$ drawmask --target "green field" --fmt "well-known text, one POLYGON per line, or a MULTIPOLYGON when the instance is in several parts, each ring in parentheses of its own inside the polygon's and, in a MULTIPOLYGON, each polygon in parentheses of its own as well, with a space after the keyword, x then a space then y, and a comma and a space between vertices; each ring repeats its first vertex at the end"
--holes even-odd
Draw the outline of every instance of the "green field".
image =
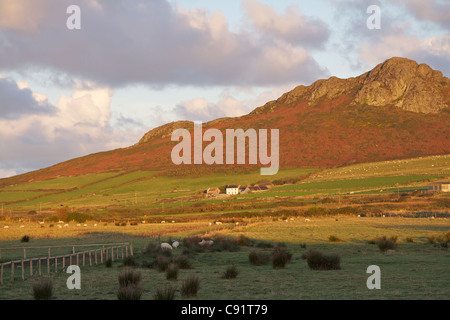
MULTIPOLYGON (((177 280, 166 280, 165 273, 152 268, 135 267, 142 275, 143 299, 152 299, 156 288, 170 284, 179 288, 188 275, 200 276, 201 283, 198 295, 192 299, 331 299, 440 299, 447 300, 450 296, 450 278, 447 272, 450 266, 450 254, 448 250, 437 248, 425 241, 427 236, 440 234, 450 229, 449 220, 378 218, 322 218, 306 222, 302 218, 289 222, 261 222, 244 229, 225 230, 220 233, 232 236, 243 234, 255 240, 253 245, 239 247, 237 251, 187 253, 192 265, 192 269, 180 270, 177 280), (249 263, 248 255, 260 240, 285 243, 293 255, 292 262, 283 269, 274 269, 272 265, 254 266, 249 263), (301 255, 311 248, 327 253, 337 253, 341 258, 341 270, 317 271, 310 270, 301 255), (397 236, 399 244, 396 250, 389 253, 381 253, 376 246, 368 244, 367 240, 380 235, 397 236), (368 290, 366 286, 367 275, 366 270, 369 265, 378 265, 381 269, 381 290, 368 290), (223 271, 232 264, 236 264, 239 273, 236 279, 221 279, 223 271), (328 243, 327 237, 334 234, 344 241, 336 243, 328 243), (414 243, 406 243, 405 237, 413 237, 414 243), (306 249, 301 247, 299 243, 306 243, 306 249)), ((82 290, 68 290, 66 286, 67 273, 51 273, 54 285, 54 299, 117 299, 116 294, 118 287, 117 276, 124 268, 121 261, 115 261, 110 269, 104 266, 82 267, 82 290)), ((118 233, 113 236, 109 233, 99 233, 77 238, 66 238, 56 241, 61 244, 132 241, 135 249, 135 261, 140 264, 152 259, 150 255, 142 253, 142 249, 149 243, 157 240, 136 235, 118 233)), ((30 286, 38 279, 37 275, 22 281, 19 273, 14 283, 6 282, 0 289, 0 299, 32 299, 30 286)), ((33 245, 48 245, 56 242, 44 239, 32 241, 33 245)), ((0 246, 17 244, 12 241, 1 241, 0 246)), ((174 233, 173 237, 180 239, 185 233, 174 233)), ((184 249, 180 248, 173 255, 181 255, 184 249)), ((272 249, 256 249, 270 254, 272 249)), ((182 299, 178 291, 175 299, 182 299)))

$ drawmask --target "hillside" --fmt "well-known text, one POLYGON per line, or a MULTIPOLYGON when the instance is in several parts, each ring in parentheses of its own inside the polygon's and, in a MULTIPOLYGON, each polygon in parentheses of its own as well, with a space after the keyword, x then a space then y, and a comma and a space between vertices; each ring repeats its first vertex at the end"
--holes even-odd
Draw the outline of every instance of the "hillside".
MULTIPOLYGON (((317 81, 309 86, 300 86, 242 117, 218 119, 204 124, 202 129, 215 128, 223 131, 228 128, 280 129, 280 167, 331 167, 354 163, 389 160, 450 153, 450 80, 428 66, 405 58, 391 58, 368 72, 357 77, 346 79, 331 78, 317 81)), ((0 180, 0 187, 22 182, 43 180, 60 176, 69 176, 94 173, 146 170, 162 171, 169 175, 176 175, 230 169, 229 166, 184 165, 176 166, 170 161, 171 150, 176 143, 170 141, 171 134, 175 128, 192 129, 192 122, 180 121, 167 124, 150 131, 136 144, 127 148, 98 153, 67 161, 48 168, 6 179, 0 180)), ((233 167, 243 169, 243 165, 233 167)))

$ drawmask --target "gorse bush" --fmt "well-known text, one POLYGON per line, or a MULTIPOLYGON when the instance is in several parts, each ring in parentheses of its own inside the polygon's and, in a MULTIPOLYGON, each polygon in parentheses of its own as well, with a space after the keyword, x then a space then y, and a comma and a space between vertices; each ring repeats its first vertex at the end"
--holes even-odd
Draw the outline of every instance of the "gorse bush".
POLYGON ((162 272, 166 271, 166 270, 171 262, 171 258, 161 254, 158 254, 155 261, 155 266, 158 271, 162 272))
POLYGON ((126 269, 119 274, 118 279, 119 283, 119 287, 134 286, 139 286, 141 281, 141 272, 130 269, 126 269))
POLYGON ((165 286, 164 288, 158 287, 155 292, 153 296, 154 300, 174 300, 176 295, 177 287, 168 285, 170 286, 165 286))
POLYGON ((227 279, 232 279, 236 278, 239 273, 237 269, 236 265, 232 264, 234 265, 229 266, 225 271, 222 277, 222 278, 227 279))
POLYGON ((24 235, 21 239, 22 244, 23 243, 26 243, 30 241, 30 237, 28 235, 24 235))
POLYGON ((196 296, 200 286, 200 280, 197 276, 193 275, 191 275, 185 280, 183 282, 181 286, 181 293, 183 297, 189 297, 196 296))
POLYGON ((273 268, 280 269, 280 268, 284 268, 286 264, 290 263, 292 259, 292 255, 288 250, 288 249, 282 246, 277 245, 274 249, 272 253, 272 262, 273 268))
POLYGON ((267 265, 270 261, 271 258, 269 254, 268 253, 260 252, 256 250, 252 250, 249 254, 249 260, 250 264, 256 266, 267 265))
POLYGON ((396 243, 398 238, 397 236, 393 236, 389 237, 383 236, 382 237, 378 237, 368 241, 369 244, 374 244, 378 245, 380 251, 385 252, 389 250, 394 250, 396 247, 396 243))
POLYGON ((44 278, 42 279, 41 279, 37 282, 33 283, 32 288, 32 294, 35 300, 49 300, 52 298, 53 288, 53 284, 51 279, 49 278, 44 278))
POLYGON ((317 250, 310 249, 301 257, 306 260, 309 268, 313 270, 337 270, 341 269, 340 264, 340 257, 336 254, 324 254, 317 250))

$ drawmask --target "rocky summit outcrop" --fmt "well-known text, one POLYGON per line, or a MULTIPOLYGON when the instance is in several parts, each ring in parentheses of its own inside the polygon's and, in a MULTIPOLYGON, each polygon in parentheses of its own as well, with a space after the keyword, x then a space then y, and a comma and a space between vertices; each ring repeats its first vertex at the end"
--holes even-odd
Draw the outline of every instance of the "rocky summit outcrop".
MULTIPOLYGON (((352 97, 350 105, 366 104, 372 106, 394 106, 409 111, 424 113, 436 113, 450 105, 445 93, 450 85, 450 80, 442 75, 440 71, 434 70, 425 64, 420 64, 410 59, 394 57, 378 65, 372 70, 357 77, 342 79, 335 77, 319 80, 308 86, 299 86, 282 96, 276 101, 289 105, 295 105, 302 101, 306 101, 311 106, 323 101, 336 99, 343 95, 348 95, 352 97)), ((269 103, 265 106, 265 112, 274 110, 274 103, 269 103)), ((260 110, 255 113, 264 111, 260 110)))

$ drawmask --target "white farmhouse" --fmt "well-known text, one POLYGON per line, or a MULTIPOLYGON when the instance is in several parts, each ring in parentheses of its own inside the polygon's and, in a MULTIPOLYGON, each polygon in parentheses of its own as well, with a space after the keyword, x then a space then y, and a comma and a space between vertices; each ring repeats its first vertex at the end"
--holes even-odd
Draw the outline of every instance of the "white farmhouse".
POLYGON ((240 185, 227 185, 226 188, 226 194, 229 195, 235 195, 239 194, 239 189, 240 185))

